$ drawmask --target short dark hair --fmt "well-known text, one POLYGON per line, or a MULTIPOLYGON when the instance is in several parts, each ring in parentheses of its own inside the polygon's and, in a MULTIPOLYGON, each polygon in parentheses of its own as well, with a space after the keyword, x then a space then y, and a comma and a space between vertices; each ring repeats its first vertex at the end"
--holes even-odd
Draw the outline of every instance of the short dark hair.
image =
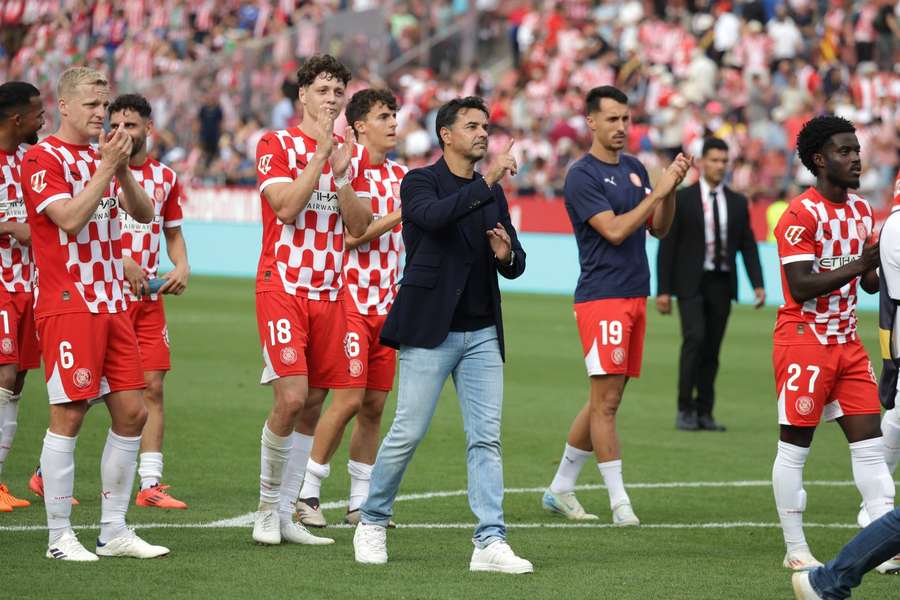
POLYGON ((108 111, 110 115, 127 110, 138 113, 143 118, 148 119, 151 117, 152 109, 147 99, 142 95, 130 93, 118 96, 108 108, 108 111))
POLYGON ((720 150, 727 153, 729 150, 728 144, 720 138, 716 137, 708 137, 704 139, 701 154, 701 156, 705 156, 710 150, 720 150))
POLYGON ((351 74, 348 68, 341 63, 338 59, 331 55, 327 54, 318 54, 309 58, 300 68, 297 72, 297 82, 300 87, 306 87, 312 84, 320 74, 325 73, 340 80, 346 86, 351 78, 351 74))
POLYGON ((455 122, 460 111, 466 109, 476 109, 482 111, 486 116, 490 116, 489 110, 483 99, 477 96, 470 96, 462 98, 454 98, 440 107, 437 113, 435 125, 435 130, 441 148, 443 148, 444 144, 440 134, 441 128, 450 128, 455 122))
POLYGON ((588 92, 585 102, 585 114, 590 114, 599 110, 602 98, 608 98, 613 100, 620 104, 628 105, 628 98, 626 94, 614 86, 606 85, 593 88, 588 92))
POLYGON ((29 83, 20 81, 13 81, 0 84, 0 119, 5 119, 10 117, 15 114, 14 109, 20 108, 27 105, 32 97, 40 96, 40 91, 33 85, 29 83))
POLYGON ((818 176, 817 168, 813 160, 813 155, 820 152, 833 135, 843 133, 855 133, 855 126, 849 120, 832 115, 813 117, 803 125, 797 137, 797 150, 802 163, 812 174, 818 176))
POLYGON ((367 114, 379 103, 383 104, 390 110, 396 112, 398 109, 398 104, 396 99, 390 91, 386 89, 380 89, 368 88, 357 92, 352 96, 345 109, 346 120, 356 134, 355 122, 364 120, 367 114))

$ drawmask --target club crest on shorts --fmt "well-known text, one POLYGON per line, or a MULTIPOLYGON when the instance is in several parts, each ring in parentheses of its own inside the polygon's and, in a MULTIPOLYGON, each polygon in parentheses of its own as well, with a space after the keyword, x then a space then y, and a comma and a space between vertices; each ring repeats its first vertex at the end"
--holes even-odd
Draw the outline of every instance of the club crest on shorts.
POLYGON ((298 358, 297 351, 292 347, 285 347, 281 349, 280 354, 281 362, 286 365, 291 365, 295 364, 298 358))
POLYGON ((92 375, 89 369, 82 367, 75 370, 73 374, 73 383, 77 388, 82 389, 86 388, 91 385, 92 379, 92 375))
POLYGON ((641 179, 637 173, 631 172, 629 175, 629 180, 637 187, 641 187, 642 185, 641 179))
POLYGON ((611 354, 611 358, 614 364, 619 365, 624 364, 626 354, 624 349, 622 347, 618 347, 613 350, 611 354))
POLYGON ((352 377, 358 377, 362 374, 363 370, 363 365, 361 360, 355 358, 350 360, 349 365, 349 372, 352 377))
POLYGON ((811 414, 813 410, 814 406, 813 399, 808 396, 801 396, 796 399, 795 406, 797 413, 803 416, 807 416, 811 414))
POLYGON ((0 342, 0 353, 8 355, 13 353, 14 347, 14 343, 11 337, 4 337, 0 342))

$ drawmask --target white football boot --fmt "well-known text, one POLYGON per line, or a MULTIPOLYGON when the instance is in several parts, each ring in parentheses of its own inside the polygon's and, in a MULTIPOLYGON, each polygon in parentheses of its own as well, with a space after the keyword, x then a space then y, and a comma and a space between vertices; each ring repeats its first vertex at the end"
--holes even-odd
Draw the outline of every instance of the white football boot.
POLYGON ((574 491, 563 493, 554 493, 549 488, 544 491, 542 498, 542 507, 545 511, 561 515, 571 520, 596 520, 600 518, 596 515, 587 513, 576 497, 574 491))
POLYGON ((783 567, 797 571, 807 571, 816 568, 824 565, 812 555, 808 547, 805 547, 798 550, 786 553, 783 563, 783 567))
POLYGON ((50 544, 46 553, 46 557, 51 559, 60 560, 82 562, 91 562, 99 560, 98 556, 84 548, 82 544, 78 541, 76 534, 70 530, 65 533, 54 543, 50 544))
POLYGON ((625 502, 621 502, 612 508, 612 517, 613 525, 617 527, 640 526, 640 521, 634 512, 630 502, 625 502))
POLYGON ((133 529, 128 529, 124 535, 112 539, 103 544, 98 538, 96 549, 96 555, 103 557, 123 557, 143 559, 159 558, 168 555, 170 551, 168 548, 150 544, 138 536, 133 529))
POLYGON ((260 503, 255 519, 252 536, 253 540, 260 544, 271 545, 277 545, 281 543, 281 535, 280 520, 277 508, 277 504, 267 505, 260 503))

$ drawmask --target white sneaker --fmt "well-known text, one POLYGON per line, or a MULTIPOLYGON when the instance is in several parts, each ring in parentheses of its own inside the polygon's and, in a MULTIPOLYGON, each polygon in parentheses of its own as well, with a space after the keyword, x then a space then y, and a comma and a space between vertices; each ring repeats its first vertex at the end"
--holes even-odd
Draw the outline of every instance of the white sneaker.
POLYGON ((386 544, 386 528, 378 525, 361 523, 356 528, 353 539, 353 543, 356 562, 366 564, 385 564, 388 559, 386 544))
POLYGON ((796 600, 822 600, 822 599, 811 586, 809 579, 809 571, 801 571, 793 574, 792 579, 792 585, 795 597, 796 600))
POLYGON ((324 528, 328 525, 320 506, 319 499, 314 497, 297 499, 295 506, 299 519, 300 523, 309 527, 324 528))
POLYGON ((864 528, 868 526, 872 521, 863 503, 857 516, 857 523, 860 528, 864 528))
POLYGON ((83 547, 83 545, 79 542, 75 533, 71 531, 67 531, 55 542, 49 545, 46 555, 47 558, 58 560, 85 562, 91 562, 99 560, 97 556, 83 547))
POLYGON ((798 571, 808 571, 824 565, 812 555, 808 548, 804 548, 796 551, 786 553, 783 563, 783 567, 798 571))
POLYGON ((900 574, 900 555, 898 555, 877 566, 875 569, 878 573, 885 574, 900 574))
POLYGON ((577 499, 574 491, 563 493, 554 493, 548 487, 545 491, 542 497, 542 507, 545 511, 564 516, 568 519, 573 520, 597 520, 599 517, 593 514, 587 513, 577 499))
POLYGON ((636 526, 640 526, 640 521, 634 512, 630 503, 626 501, 618 504, 612 508, 612 517, 613 525, 619 527, 636 526))
POLYGON ((257 513, 252 534, 253 540, 260 544, 273 545, 277 545, 281 543, 281 536, 280 521, 276 505, 271 508, 264 507, 262 503, 257 513))
POLYGON ((534 569, 532 563, 517 556, 505 541, 498 540, 483 548, 475 548, 470 561, 469 569, 473 572, 498 572, 512 574, 520 574, 533 573, 534 569))
POLYGON ((280 534, 282 541, 306 545, 326 545, 333 544, 335 540, 327 537, 318 537, 311 534, 302 524, 291 521, 282 521, 280 524, 280 534))
POLYGON ((96 549, 96 555, 106 557, 126 557, 142 559, 147 559, 156 558, 168 555, 170 551, 167 547, 153 545, 148 543, 141 538, 130 528, 126 534, 112 539, 104 544, 98 538, 96 549))

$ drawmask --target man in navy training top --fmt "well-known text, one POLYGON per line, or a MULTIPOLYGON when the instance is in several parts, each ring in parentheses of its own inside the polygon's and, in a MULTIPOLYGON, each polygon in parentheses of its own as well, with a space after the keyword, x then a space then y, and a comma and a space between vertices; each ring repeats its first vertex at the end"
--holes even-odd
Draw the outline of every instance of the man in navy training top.
POLYGON ((544 509, 577 520, 598 519, 596 515, 586 513, 574 495, 575 484, 582 466, 593 452, 609 494, 613 524, 619 526, 639 525, 623 483, 620 449, 616 429, 616 416, 627 380, 640 374, 646 318, 646 299, 650 292, 648 261, 645 246, 646 230, 659 239, 664 237, 672 224, 675 211, 675 191, 691 167, 692 159, 680 153, 662 174, 652 190, 647 171, 635 157, 623 153, 630 124, 628 97, 612 85, 591 89, 586 98, 586 121, 594 136, 590 151, 571 166, 565 181, 565 202, 578 245, 581 273, 576 287, 574 309, 590 381, 589 399, 572 423, 558 471, 542 500, 544 509))

